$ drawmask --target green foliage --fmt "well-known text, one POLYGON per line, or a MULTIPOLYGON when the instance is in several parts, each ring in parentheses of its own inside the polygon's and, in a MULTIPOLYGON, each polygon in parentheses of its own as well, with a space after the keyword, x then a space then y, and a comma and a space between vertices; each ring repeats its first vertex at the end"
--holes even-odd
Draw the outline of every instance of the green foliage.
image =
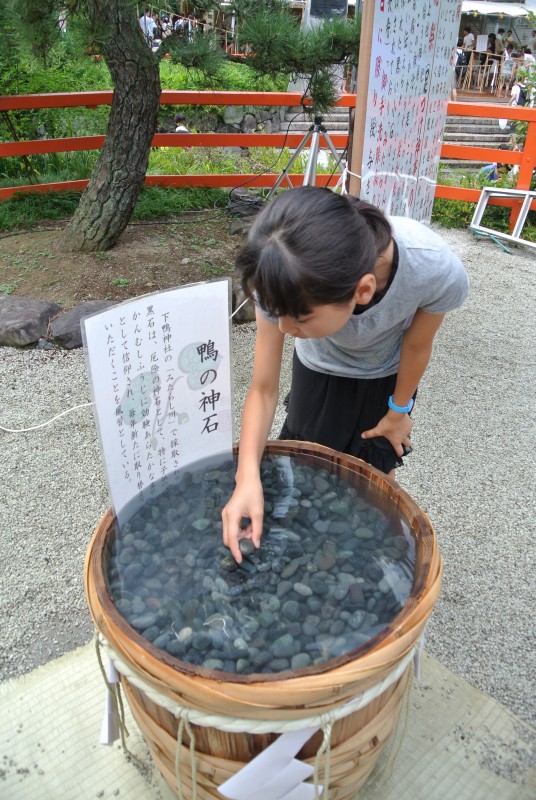
POLYGON ((51 192, 46 194, 16 195, 11 199, 0 202, 0 230, 15 230, 21 228, 32 228, 38 225, 42 220, 57 220, 64 219, 74 213, 79 201, 79 194, 74 192, 51 192))
POLYGON ((153 187, 144 187, 134 210, 133 218, 140 220, 149 220, 170 218, 177 214, 214 208, 218 206, 225 206, 227 202, 227 192, 220 189, 202 188, 188 188, 180 189, 153 187))
POLYGON ((165 52, 169 53, 173 63, 182 65, 187 69, 195 70, 207 77, 217 74, 223 64, 225 57, 219 37, 216 33, 206 33, 196 30, 191 37, 169 37, 165 39, 158 51, 159 58, 163 58, 165 52))
MULTIPOLYGON (((6 231, 33 228, 47 221, 65 220, 73 214, 81 197, 77 192, 51 192, 44 194, 19 194, 8 200, 0 202, 0 230, 6 231)), ((176 189, 152 187, 144 187, 141 193, 134 211, 133 217, 139 220, 149 220, 170 218, 177 214, 214 208, 219 205, 224 206, 227 201, 227 191, 216 189, 200 188, 176 189)))
POLYGON ((58 18, 58 3, 54 0, 26 0, 18 5, 18 34, 25 45, 29 47, 34 55, 46 66, 48 54, 56 43, 60 40, 61 36, 58 18))
POLYGON ((3 283, 5 284, 0 284, 0 294, 9 295, 13 293, 16 289, 18 285, 17 283, 3 283))
POLYGON ((231 174, 249 169, 246 156, 242 153, 238 154, 231 151, 227 148, 172 148, 165 147, 151 150, 147 174, 231 174))

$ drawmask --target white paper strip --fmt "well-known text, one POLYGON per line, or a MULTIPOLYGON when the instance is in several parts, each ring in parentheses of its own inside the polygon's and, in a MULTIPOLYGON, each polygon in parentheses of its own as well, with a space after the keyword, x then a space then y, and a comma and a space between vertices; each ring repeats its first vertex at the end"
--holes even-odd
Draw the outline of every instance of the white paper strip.
POLYGON ((307 790, 315 788, 300 783, 311 774, 309 767, 295 760, 295 755, 319 728, 309 728, 303 730, 283 734, 265 750, 219 788, 219 793, 231 800, 288 800, 308 800, 311 796, 307 790), (306 786, 304 794, 293 794, 297 789, 301 790, 302 786, 306 786), (280 775, 284 776, 281 782, 277 780, 280 775), (309 771, 306 775, 304 768, 309 771))
POLYGON ((292 761, 262 787, 257 790, 253 789, 250 796, 251 800, 274 800, 274 798, 286 798, 290 787, 296 787, 312 775, 314 771, 313 767, 296 759, 292 759, 292 761))
MULTIPOLYGON (((100 744, 111 745, 119 738, 119 722, 110 691, 106 688, 105 705, 104 714, 99 741, 100 744)), ((120 680, 119 674, 112 660, 108 658, 108 664, 106 670, 109 684, 117 684, 120 680)))

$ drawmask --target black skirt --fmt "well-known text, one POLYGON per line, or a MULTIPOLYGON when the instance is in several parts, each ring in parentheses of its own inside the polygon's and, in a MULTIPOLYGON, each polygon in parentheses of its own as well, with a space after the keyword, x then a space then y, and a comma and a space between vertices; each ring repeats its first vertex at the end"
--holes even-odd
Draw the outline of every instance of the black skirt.
POLYGON ((368 379, 340 377, 311 370, 303 365, 294 351, 291 390, 285 401, 287 405, 287 417, 278 438, 314 442, 360 458, 385 473, 389 473, 392 469, 403 465, 403 459, 397 455, 387 438, 361 439, 361 433, 375 427, 388 410, 388 397, 393 394, 396 383, 396 374, 382 378, 368 379))

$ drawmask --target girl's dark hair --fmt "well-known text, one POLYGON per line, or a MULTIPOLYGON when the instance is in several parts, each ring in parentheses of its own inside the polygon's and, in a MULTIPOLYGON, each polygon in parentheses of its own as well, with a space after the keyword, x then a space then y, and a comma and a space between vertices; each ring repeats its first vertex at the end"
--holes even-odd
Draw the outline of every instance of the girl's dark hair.
POLYGON ((263 310, 272 315, 298 318, 310 313, 313 306, 318 305, 347 302, 353 296, 357 283, 363 275, 373 272, 376 259, 389 245, 392 236, 390 224, 379 209, 350 195, 339 195, 326 188, 314 187, 302 187, 285 191, 265 207, 256 219, 249 233, 247 241, 236 262, 246 296, 253 297, 263 310))

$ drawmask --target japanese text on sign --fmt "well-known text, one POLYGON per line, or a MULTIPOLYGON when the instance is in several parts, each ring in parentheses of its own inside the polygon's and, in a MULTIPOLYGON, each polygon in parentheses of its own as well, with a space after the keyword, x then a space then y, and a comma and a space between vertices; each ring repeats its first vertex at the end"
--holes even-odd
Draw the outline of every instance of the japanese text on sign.
POLYGON ((99 431, 113 506, 117 515, 133 497, 155 494, 157 480, 161 489, 170 474, 200 459, 232 452, 232 411, 229 324, 229 284, 227 280, 198 284, 140 298, 117 306, 85 320, 85 335, 99 431))
POLYGON ((360 196, 390 214, 408 216, 424 222, 430 221, 447 104, 452 81, 455 48, 461 4, 456 0, 376 0, 375 5, 367 110, 364 129, 360 196))

